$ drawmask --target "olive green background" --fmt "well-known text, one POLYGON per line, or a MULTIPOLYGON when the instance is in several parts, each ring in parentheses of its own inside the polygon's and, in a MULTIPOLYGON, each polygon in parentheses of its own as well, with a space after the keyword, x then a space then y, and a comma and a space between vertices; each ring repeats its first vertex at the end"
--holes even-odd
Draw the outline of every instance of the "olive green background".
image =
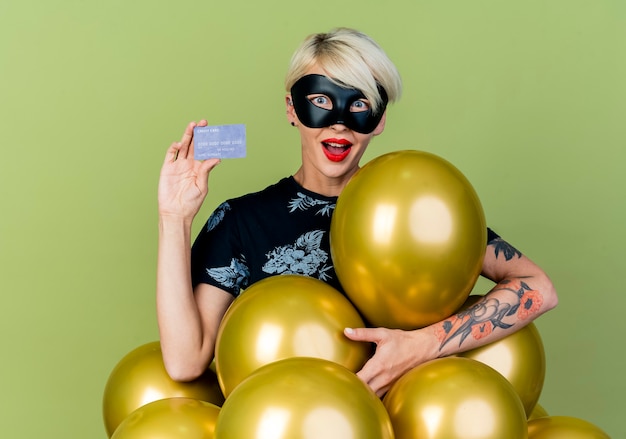
POLYGON ((443 156, 464 172, 478 191, 491 227, 550 272, 560 294, 560 306, 537 321, 547 354, 547 375, 540 402, 550 414, 580 417, 596 424, 616 438, 626 437, 623 415, 626 365, 623 356, 626 296, 622 282, 626 216, 624 162, 626 158, 626 3, 621 0, 417 0, 221 1, 151 1, 3 0, 0 4, 0 250, 0 393, 0 436, 15 438, 105 438, 101 409, 102 390, 113 367, 131 349, 157 339, 154 299, 157 228, 156 187, 164 152, 190 121, 206 117, 212 124, 246 123, 248 135, 248 158, 223 162, 210 178, 210 194, 194 230, 221 200, 263 187, 295 171, 299 160, 298 135, 285 120, 282 79, 291 53, 307 34, 339 26, 358 27, 379 41, 402 72, 406 91, 401 101, 389 109, 387 130, 372 143, 365 160, 398 149, 423 149, 443 156))

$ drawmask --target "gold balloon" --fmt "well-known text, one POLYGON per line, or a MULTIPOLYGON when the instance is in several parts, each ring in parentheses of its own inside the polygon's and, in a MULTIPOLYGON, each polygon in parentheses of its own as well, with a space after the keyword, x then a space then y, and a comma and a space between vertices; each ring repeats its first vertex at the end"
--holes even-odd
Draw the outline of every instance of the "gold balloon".
POLYGON ((186 397, 205 401, 220 406, 225 401, 215 374, 209 370, 202 376, 196 380, 184 383, 175 381, 170 378, 165 369, 159 342, 150 342, 131 351, 121 359, 112 371, 105 386, 103 398, 103 413, 104 423, 109 438, 122 421, 132 412, 142 406, 157 400, 175 397, 186 397))
POLYGON ((293 357, 268 364, 259 368, 237 386, 221 408, 216 427, 216 439, 270 438, 275 439, 394 439, 389 417, 380 399, 355 374, 339 364, 318 358, 293 357))
POLYGON ((372 344, 352 341, 344 336, 343 331, 345 327, 361 327, 365 325, 358 312, 345 296, 321 280, 299 275, 281 275, 263 279, 250 286, 232 304, 223 318, 218 331, 215 352, 215 361, 218 379, 223 392, 226 398, 242 380, 259 367, 277 360, 296 356, 321 358, 336 362, 353 371, 359 370, 369 357, 372 350, 372 344))
POLYGON ((531 420, 549 416, 548 412, 546 410, 541 404, 537 403, 533 409, 528 417, 528 420, 531 420))
POLYGON ((169 398, 155 401, 138 408, 125 418, 115 431, 111 439, 215 439, 215 427, 220 410, 218 406, 207 402, 184 397, 182 398, 169 398))
POLYGON ((423 363, 407 373, 396 382, 385 396, 383 402, 390 416, 396 439, 526 439, 527 435, 527 422, 522 403, 512 386, 505 378, 489 366, 475 360, 458 357, 447 357, 423 363))
MULTIPOLYGON (((484 346, 459 354, 459 356, 470 358, 485 363, 499 372, 512 384, 522 401, 527 415, 529 415, 539 399, 544 384, 546 369, 545 351, 540 335, 533 322, 516 332, 502 339, 484 346)), ((480 299, 480 296, 470 296, 466 302, 468 308, 480 299)), ((474 312, 481 313, 485 311, 479 308, 474 312)))
POLYGON ((414 329, 442 320, 452 314, 466 299, 480 274, 486 246, 486 223, 480 200, 466 177, 450 163, 436 155, 420 151, 399 151, 382 155, 363 166, 347 184, 338 199, 331 223, 330 236, 331 253, 338 277, 348 296, 363 315, 373 325, 391 328, 414 329))
POLYGON ((610 439, 609 435, 595 425, 587 421, 578 418, 566 416, 549 416, 530 420, 528 422, 528 439, 610 439))

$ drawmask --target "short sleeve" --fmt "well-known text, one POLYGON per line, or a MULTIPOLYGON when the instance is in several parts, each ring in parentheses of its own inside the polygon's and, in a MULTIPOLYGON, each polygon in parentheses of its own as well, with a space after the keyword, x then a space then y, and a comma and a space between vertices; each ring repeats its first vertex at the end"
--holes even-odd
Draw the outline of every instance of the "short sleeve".
POLYGON ((490 228, 487 228, 487 244, 499 238, 500 238, 500 236, 490 228))
POLYGON ((250 274, 245 255, 242 253, 240 240, 237 231, 237 222, 229 202, 224 202, 213 212, 198 235, 192 247, 191 256, 192 282, 194 287, 201 283, 206 283, 227 291, 235 296, 239 295, 240 291, 248 286, 250 274))

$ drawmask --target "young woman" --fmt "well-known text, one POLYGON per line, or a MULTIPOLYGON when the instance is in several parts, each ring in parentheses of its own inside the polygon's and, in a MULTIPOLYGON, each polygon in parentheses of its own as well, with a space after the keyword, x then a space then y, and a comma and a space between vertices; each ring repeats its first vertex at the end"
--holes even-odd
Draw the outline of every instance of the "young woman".
MULTIPOLYGON (((193 153, 193 122, 188 125, 180 142, 173 143, 166 153, 159 184, 159 239, 157 277, 157 314, 164 360, 168 372, 174 380, 191 380, 203 373, 212 361, 218 326, 229 305, 242 290, 264 277, 292 273, 316 277, 342 291, 330 257, 329 240, 330 220, 338 196, 359 167, 360 160, 373 137, 383 132, 386 119, 386 106, 400 97, 402 84, 398 72, 383 50, 369 37, 355 30, 342 28, 309 36, 293 55, 287 75, 285 102, 288 122, 299 131, 303 163, 294 174, 259 192, 226 201, 218 207, 192 245, 191 225, 208 192, 208 175, 220 160, 195 161, 193 153)), ((462 337, 449 330, 461 316, 454 315, 442 321, 417 330, 408 331, 383 328, 355 328, 346 330, 345 336, 354 340, 376 343, 376 352, 357 375, 379 395, 383 395, 397 379, 412 368, 428 360, 472 349, 504 337, 521 328, 557 304, 556 292, 544 271, 490 230, 481 274, 497 284, 472 309, 499 315, 502 325, 488 335, 462 337), (525 310, 512 315, 502 312, 513 307, 525 310)), ((477 328, 483 320, 472 317, 478 313, 470 313, 469 323, 477 328)), ((205 126, 207 122, 203 120, 196 125, 205 126)))

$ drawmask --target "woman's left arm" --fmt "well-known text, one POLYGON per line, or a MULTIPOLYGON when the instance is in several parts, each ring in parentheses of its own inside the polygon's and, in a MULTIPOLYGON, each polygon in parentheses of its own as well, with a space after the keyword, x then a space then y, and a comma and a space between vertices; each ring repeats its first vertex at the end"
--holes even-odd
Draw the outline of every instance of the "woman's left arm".
POLYGON ((422 363, 437 358, 456 354, 491 343, 514 333, 557 305, 558 298, 551 280, 541 268, 499 236, 488 243, 481 274, 495 283, 494 287, 484 296, 471 306, 441 321, 419 329, 409 331, 383 328, 346 328, 345 335, 352 340, 372 342, 376 344, 376 352, 357 374, 365 382, 380 396, 387 392, 394 382, 411 369, 422 363))

